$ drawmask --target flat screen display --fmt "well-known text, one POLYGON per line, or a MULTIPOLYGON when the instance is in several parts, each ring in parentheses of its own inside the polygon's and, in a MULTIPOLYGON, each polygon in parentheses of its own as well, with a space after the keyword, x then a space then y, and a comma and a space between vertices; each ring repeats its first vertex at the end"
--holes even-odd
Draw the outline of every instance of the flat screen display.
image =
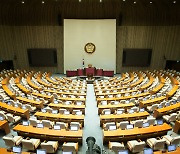
POLYGON ((176 149, 176 145, 174 143, 173 145, 169 145, 168 148, 168 152, 175 151, 176 149))
POLYGON ((128 150, 121 150, 117 152, 119 153, 117 154, 128 154, 128 150))
POLYGON ((47 49, 39 48, 34 48, 32 49, 27 49, 28 59, 30 68, 31 67, 53 67, 57 66, 57 50, 55 49, 49 49, 45 48, 47 49))
POLYGON ((153 150, 150 148, 145 148, 144 150, 144 154, 153 154, 153 150))
POLYGON ((15 153, 21 153, 21 147, 14 146, 12 151, 15 153))
POLYGON ((44 149, 37 149, 36 154, 46 154, 46 150, 44 149))
POLYGON ((142 67, 146 67, 150 66, 151 61, 152 49, 123 49, 123 61, 122 66, 127 66, 142 67))
POLYGON ((126 126, 126 129, 133 129, 134 128, 132 124, 130 124, 126 126))
POLYGON ((61 130, 60 125, 54 125, 54 130, 60 130, 60 128, 61 130))

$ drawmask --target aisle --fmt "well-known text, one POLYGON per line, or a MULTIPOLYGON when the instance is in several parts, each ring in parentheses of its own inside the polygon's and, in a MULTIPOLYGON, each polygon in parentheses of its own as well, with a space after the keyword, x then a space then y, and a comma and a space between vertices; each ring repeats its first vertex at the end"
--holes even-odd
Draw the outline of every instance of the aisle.
POLYGON ((93 84, 87 84, 87 93, 86 102, 85 117, 83 133, 83 143, 82 150, 81 150, 83 154, 85 154, 85 153, 87 149, 86 138, 90 136, 92 136, 96 138, 96 144, 98 144, 101 148, 102 150, 103 144, 103 137, 102 130, 100 126, 100 117, 98 115, 98 111, 96 99, 95 95, 94 90, 93 84))

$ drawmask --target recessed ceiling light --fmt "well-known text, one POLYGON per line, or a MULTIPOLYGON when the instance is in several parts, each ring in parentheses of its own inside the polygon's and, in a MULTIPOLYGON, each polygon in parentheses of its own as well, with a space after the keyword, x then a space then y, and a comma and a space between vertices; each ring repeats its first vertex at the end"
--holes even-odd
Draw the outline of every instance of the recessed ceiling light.
POLYGON ((100 4, 102 1, 103 0, 100 0, 100 4))
POLYGON ((176 2, 177 1, 173 1, 174 5, 176 2))
POLYGON ((135 4, 136 4, 136 1, 132 2, 135 4))
POLYGON ((152 4, 152 1, 150 1, 150 4, 152 4))
POLYGON ((123 0, 124 3, 126 0, 123 0))
POLYGON ((42 1, 42 5, 43 4, 46 2, 42 1))
POLYGON ((81 0, 78 1, 81 2, 81 0))
POLYGON ((24 4, 24 1, 20 2, 23 4, 24 4))

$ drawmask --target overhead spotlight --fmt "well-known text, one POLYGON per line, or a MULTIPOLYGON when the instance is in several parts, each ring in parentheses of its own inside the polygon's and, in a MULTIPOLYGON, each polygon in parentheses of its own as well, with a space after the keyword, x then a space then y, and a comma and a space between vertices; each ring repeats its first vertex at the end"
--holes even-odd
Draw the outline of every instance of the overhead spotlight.
POLYGON ((42 5, 43 4, 46 2, 42 1, 42 5))
POLYGON ((78 1, 81 2, 81 0, 78 1))
POLYGON ((20 2, 23 4, 26 2, 22 1, 20 2))
POLYGON ((177 1, 173 1, 174 5, 176 2, 177 1))
POLYGON ((136 4, 136 1, 132 2, 135 4, 136 4))
POLYGON ((150 4, 152 4, 152 1, 150 1, 150 4))
POLYGON ((124 3, 126 0, 123 0, 124 3))
POLYGON ((100 0, 100 4, 102 1, 103 0, 100 0))

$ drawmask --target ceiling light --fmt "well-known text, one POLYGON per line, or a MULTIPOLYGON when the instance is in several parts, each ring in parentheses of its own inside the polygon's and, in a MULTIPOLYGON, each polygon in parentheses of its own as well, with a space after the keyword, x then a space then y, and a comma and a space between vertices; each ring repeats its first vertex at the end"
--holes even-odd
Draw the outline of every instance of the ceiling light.
POLYGON ((24 1, 20 2, 23 4, 24 4, 24 1))
POLYGON ((122 1, 125 2, 125 0, 122 1))
POLYGON ((46 2, 42 1, 42 5, 43 4, 46 2))
POLYGON ((173 1, 174 5, 176 2, 177 1, 173 1))
POLYGON ((100 0, 100 4, 102 1, 103 0, 100 0))
POLYGON ((132 2, 135 4, 136 4, 136 1, 132 2))
POLYGON ((81 0, 78 1, 81 2, 81 0))
POLYGON ((150 1, 150 4, 152 4, 152 1, 150 1))

